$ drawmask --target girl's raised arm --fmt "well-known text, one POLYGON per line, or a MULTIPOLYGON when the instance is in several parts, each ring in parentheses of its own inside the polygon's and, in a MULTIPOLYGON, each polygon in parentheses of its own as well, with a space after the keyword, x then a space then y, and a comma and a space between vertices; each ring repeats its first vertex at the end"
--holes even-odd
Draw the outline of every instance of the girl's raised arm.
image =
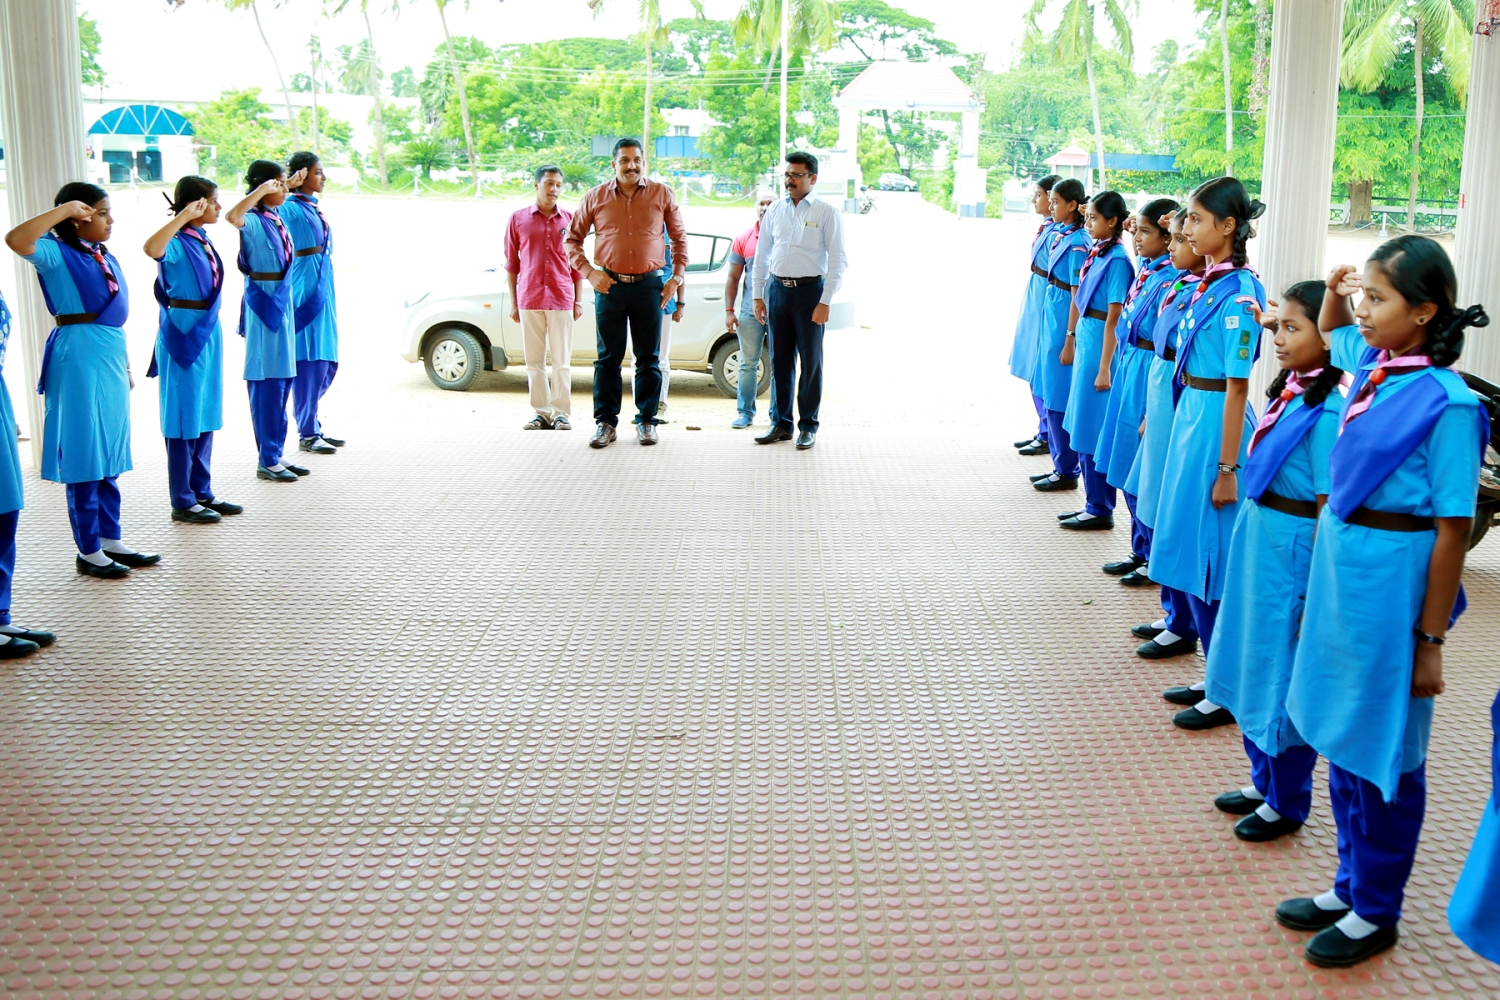
POLYGON ((171 240, 181 228, 202 216, 207 208, 207 199, 200 198, 186 206, 171 219, 168 223, 149 238, 143 248, 148 257, 158 260, 164 256, 171 240))
POLYGON ((227 222, 237 229, 243 228, 245 216, 263 197, 278 190, 284 190, 284 182, 280 179, 273 179, 264 182, 235 205, 224 217, 227 222))
POLYGON ((7 246, 20 256, 27 257, 36 252, 36 242, 61 221, 71 218, 80 221, 87 221, 96 213, 94 208, 80 201, 72 201, 56 207, 49 211, 22 223, 6 234, 5 241, 7 246))
POLYGON ((1331 271, 1325 283, 1330 294, 1324 295, 1318 319, 1319 330, 1325 333, 1356 323, 1350 299, 1362 286, 1357 269, 1351 265, 1340 265, 1331 271))

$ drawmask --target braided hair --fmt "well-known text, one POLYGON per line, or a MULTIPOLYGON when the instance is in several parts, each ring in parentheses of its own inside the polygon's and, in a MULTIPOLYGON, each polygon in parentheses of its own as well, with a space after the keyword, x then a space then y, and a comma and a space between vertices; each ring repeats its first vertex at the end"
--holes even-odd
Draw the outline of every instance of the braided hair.
MULTIPOLYGON (((107 192, 96 185, 84 182, 70 182, 62 187, 57 193, 54 199, 54 206, 60 206, 76 200, 92 207, 108 197, 107 192)), ((86 252, 77 233, 76 222, 72 219, 63 219, 51 229, 58 239, 75 250, 86 252)))
POLYGON ((1243 185, 1237 178, 1222 176, 1208 181, 1198 187, 1191 195, 1191 199, 1218 219, 1232 219, 1236 222, 1230 259, 1236 267, 1244 267, 1248 264, 1247 244, 1256 234, 1250 222, 1264 214, 1266 206, 1258 200, 1250 198, 1243 185))
POLYGON ((1437 311, 1427 326, 1422 351, 1429 356, 1436 367, 1451 367, 1461 355, 1465 341, 1465 330, 1469 327, 1481 328, 1488 325, 1489 319, 1483 307, 1477 304, 1461 310, 1456 307, 1456 275, 1448 254, 1437 242, 1426 237, 1408 234, 1390 240, 1376 248, 1368 263, 1377 264, 1394 289, 1413 307, 1433 303, 1437 311))
POLYGON ((1090 201, 1097 215, 1105 219, 1115 218, 1116 222, 1108 242, 1111 246, 1120 241, 1129 212, 1123 197, 1115 191, 1106 191, 1096 194, 1090 201))
MULTIPOLYGON (((1064 201, 1071 201, 1080 205, 1088 199, 1082 182, 1074 178, 1068 178, 1057 182, 1052 189, 1052 193, 1064 201)), ((1083 212, 1080 208, 1075 210, 1073 224, 1080 227, 1083 223, 1083 212)))
POLYGON ((176 184, 173 195, 169 200, 169 214, 176 215, 189 205, 200 199, 212 199, 218 190, 218 185, 213 181, 205 177, 196 175, 184 175, 176 184))
MULTIPOLYGON (((1315 324, 1320 313, 1326 286, 1324 282, 1310 280, 1296 283, 1283 292, 1283 300, 1289 300, 1296 303, 1310 320, 1315 324)), ((1345 372, 1329 362, 1324 365, 1321 372, 1305 390, 1303 395, 1306 406, 1312 407, 1323 403, 1339 383, 1345 372)), ((1274 399, 1281 394, 1293 372, 1289 369, 1282 369, 1265 392, 1268 399, 1274 399)))

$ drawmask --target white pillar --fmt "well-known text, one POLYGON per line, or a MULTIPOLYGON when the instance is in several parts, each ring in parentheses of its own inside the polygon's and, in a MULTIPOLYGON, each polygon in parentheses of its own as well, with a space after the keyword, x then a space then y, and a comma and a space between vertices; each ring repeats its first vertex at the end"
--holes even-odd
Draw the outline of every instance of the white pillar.
POLYGON ((840 151, 851 152, 857 152, 859 125, 862 112, 857 108, 846 106, 838 106, 839 124, 837 147, 840 151))
POLYGON ((1500 381, 1500 254, 1496 254, 1494 234, 1500 225, 1500 102, 1500 34, 1474 36, 1460 192, 1455 258, 1460 306, 1482 303, 1493 318, 1490 327, 1468 331, 1468 343, 1459 366, 1491 381, 1500 381))
MULTIPOLYGON (((7 131, 6 158, 8 203, 13 224, 49 210, 57 190, 66 182, 85 179, 86 164, 82 128, 79 43, 74 0, 31 0, 0 3, 0 94, 7 131)), ((35 391, 42 348, 53 325, 42 298, 33 267, 15 257, 18 295, 10 349, 21 348, 33 462, 40 465, 43 418, 42 400, 35 391)))
MULTIPOLYGON (((1278 0, 1273 9, 1269 93, 1267 102, 1261 199, 1268 209, 1256 226, 1260 237, 1251 244, 1259 272, 1270 296, 1278 299, 1285 287, 1298 281, 1323 277, 1325 246, 1336 131, 1342 0, 1278 0)), ((1264 387, 1274 370, 1274 356, 1264 349, 1252 382, 1264 387)))

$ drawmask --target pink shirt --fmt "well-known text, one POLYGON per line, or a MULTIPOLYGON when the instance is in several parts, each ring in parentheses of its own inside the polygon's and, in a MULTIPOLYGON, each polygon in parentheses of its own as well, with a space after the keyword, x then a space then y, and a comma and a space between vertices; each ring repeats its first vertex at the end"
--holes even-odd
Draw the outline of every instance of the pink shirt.
POLYGON ((504 244, 507 272, 517 275, 517 307, 526 310, 572 310, 574 303, 575 283, 581 276, 568 263, 564 237, 573 215, 558 205, 551 216, 545 215, 534 203, 515 212, 508 222, 504 244))

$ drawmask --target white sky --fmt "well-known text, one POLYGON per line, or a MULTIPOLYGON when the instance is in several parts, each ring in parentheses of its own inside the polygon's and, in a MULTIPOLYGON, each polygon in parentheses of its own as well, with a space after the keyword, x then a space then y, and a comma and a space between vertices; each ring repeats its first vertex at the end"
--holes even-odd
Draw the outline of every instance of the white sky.
MULTIPOLYGON (((229 13, 220 0, 189 0, 180 8, 170 10, 165 0, 79 0, 79 9, 98 20, 103 40, 101 62, 108 74, 107 89, 121 96, 197 99, 216 95, 224 89, 257 85, 269 92, 275 89, 275 76, 249 11, 229 13)), ((636 30, 636 0, 605 0, 603 13, 594 18, 581 0, 472 0, 468 9, 450 0, 448 21, 453 34, 475 34, 491 45, 578 36, 624 37, 636 30)), ((967 51, 987 50, 992 68, 1003 67, 1020 38, 1029 0, 897 0, 897 5, 935 21, 939 32, 967 51)), ((355 43, 365 35, 355 0, 340 17, 323 17, 320 0, 259 0, 262 21, 287 78, 305 64, 308 35, 318 34, 329 57, 337 45, 355 43)), ((370 0, 377 51, 387 72, 410 64, 419 74, 443 36, 432 0, 407 0, 400 14, 389 12, 386 0, 370 0)), ((1196 31, 1191 0, 1142 0, 1142 11, 1135 21, 1137 65, 1144 68, 1158 42, 1170 37, 1187 44, 1196 31)), ((738 0, 705 0, 707 16, 727 19, 739 6, 738 0)), ((662 0, 664 19, 691 15, 689 0, 662 0)))

